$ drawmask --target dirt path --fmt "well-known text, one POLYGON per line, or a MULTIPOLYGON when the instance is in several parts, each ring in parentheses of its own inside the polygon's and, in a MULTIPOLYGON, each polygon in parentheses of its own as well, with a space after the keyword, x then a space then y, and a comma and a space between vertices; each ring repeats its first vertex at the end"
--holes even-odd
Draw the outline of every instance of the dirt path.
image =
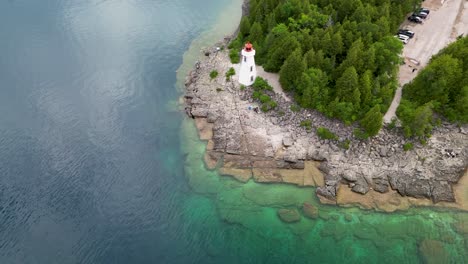
POLYGON ((401 100, 402 90, 402 86, 409 82, 417 75, 418 71, 426 66, 432 56, 436 54, 443 48, 455 40, 457 35, 468 32, 468 14, 466 6, 468 2, 465 0, 432 0, 423 2, 423 7, 428 7, 431 11, 428 17, 423 24, 417 24, 406 21, 403 23, 402 28, 407 28, 415 32, 415 36, 405 46, 403 53, 406 64, 401 66, 399 72, 399 86, 396 92, 393 100, 387 112, 384 117, 384 122, 389 123, 396 116, 395 113, 401 100))

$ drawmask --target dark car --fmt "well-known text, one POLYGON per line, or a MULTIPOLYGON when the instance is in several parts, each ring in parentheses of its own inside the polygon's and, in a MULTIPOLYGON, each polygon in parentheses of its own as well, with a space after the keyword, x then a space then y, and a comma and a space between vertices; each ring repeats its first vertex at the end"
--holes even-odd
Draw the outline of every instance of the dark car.
POLYGON ((405 29, 400 29, 398 32, 398 34, 404 35, 410 37, 408 38, 413 38, 415 33, 412 31, 405 29))
POLYGON ((413 16, 415 16, 419 17, 423 19, 427 18, 428 14, 424 12, 420 12, 418 13, 413 13, 413 16))
POLYGON ((418 9, 419 14, 421 12, 425 12, 423 13, 429 14, 430 12, 430 10, 426 8, 422 8, 418 9))
POLYGON ((416 23, 422 23, 422 19, 419 17, 415 15, 411 15, 413 16, 408 17, 408 20, 416 23))

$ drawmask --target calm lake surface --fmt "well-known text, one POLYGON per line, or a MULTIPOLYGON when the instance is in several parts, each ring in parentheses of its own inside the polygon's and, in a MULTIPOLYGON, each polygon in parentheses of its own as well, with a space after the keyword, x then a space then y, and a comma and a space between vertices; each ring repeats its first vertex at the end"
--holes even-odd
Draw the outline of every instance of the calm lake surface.
POLYGON ((177 105, 185 75, 200 55, 199 48, 208 46, 232 31, 239 22, 241 0, 42 0, 6 0, 0 2, 0 184, 0 263, 397 263, 417 263, 422 261, 423 244, 452 263, 464 263, 468 258, 468 236, 454 226, 468 220, 467 214, 451 210, 417 209, 391 214, 319 205, 311 188, 299 188, 288 185, 262 185, 251 182, 243 184, 205 169, 203 162, 204 142, 199 141, 192 121, 184 117, 177 105), (299 207, 305 200, 319 207, 321 217, 315 220, 304 218, 297 224, 283 224, 276 215, 277 208, 299 207))

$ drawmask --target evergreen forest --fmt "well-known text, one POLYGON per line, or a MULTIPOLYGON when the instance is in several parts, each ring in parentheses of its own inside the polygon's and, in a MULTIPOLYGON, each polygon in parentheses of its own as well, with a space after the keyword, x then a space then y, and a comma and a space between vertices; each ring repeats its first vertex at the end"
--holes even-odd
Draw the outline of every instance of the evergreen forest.
POLYGON ((282 87, 293 94, 297 103, 304 108, 315 109, 332 118, 337 118, 348 124, 358 121, 367 136, 375 135, 381 127, 382 114, 388 109, 398 84, 397 79, 398 67, 402 61, 400 57, 403 46, 401 42, 393 36, 406 15, 420 5, 420 1, 410 0, 250 0, 250 14, 242 18, 238 36, 230 45, 232 60, 238 59, 238 51, 246 41, 252 42, 256 50, 256 62, 270 72, 279 72, 282 87))

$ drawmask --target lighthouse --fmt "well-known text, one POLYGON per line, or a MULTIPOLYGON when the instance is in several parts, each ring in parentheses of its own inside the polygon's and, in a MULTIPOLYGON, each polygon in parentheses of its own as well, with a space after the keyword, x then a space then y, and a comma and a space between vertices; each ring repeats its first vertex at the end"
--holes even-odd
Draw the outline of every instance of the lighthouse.
POLYGON ((255 51, 251 43, 247 42, 241 53, 242 54, 240 70, 239 77, 239 83, 248 86, 253 84, 257 75, 254 56, 255 56, 255 51))

